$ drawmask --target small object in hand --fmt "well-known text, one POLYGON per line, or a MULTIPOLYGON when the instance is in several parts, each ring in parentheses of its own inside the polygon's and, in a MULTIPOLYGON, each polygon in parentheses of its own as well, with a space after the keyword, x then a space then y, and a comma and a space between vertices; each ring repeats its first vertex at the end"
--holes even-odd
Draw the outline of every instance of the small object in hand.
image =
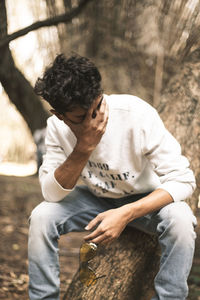
POLYGON ((97 281, 97 279, 104 277, 105 277, 105 275, 98 277, 96 275, 94 271, 89 267, 88 262, 95 257, 95 256, 97 252, 97 245, 91 242, 87 243, 88 242, 84 243, 83 243, 80 248, 80 259, 79 278, 81 282, 81 283, 88 287, 94 285, 97 281))
POLYGON ((93 112, 92 114, 92 118, 96 118, 96 114, 97 115, 96 111, 100 109, 101 104, 103 100, 103 96, 102 96, 100 101, 97 107, 93 112))
POLYGON ((93 111, 92 116, 93 119, 96 118, 96 114, 97 116, 96 111, 97 110, 93 111))
POLYGON ((82 244, 80 250, 80 262, 82 263, 90 261, 91 259, 95 257, 97 250, 97 245, 94 243, 90 242, 86 242, 82 244))

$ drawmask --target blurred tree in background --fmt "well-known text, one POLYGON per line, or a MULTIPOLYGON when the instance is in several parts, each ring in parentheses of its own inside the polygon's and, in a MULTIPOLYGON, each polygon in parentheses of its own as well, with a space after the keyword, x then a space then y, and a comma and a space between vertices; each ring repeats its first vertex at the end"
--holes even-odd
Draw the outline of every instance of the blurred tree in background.
MULTIPOLYGON (((200 4, 198 0, 177 0, 173 1, 167 0, 160 1, 156 0, 146 1, 132 0, 104 0, 100 1, 94 0, 42 0, 35 2, 29 1, 28 6, 35 18, 33 24, 8 36, 7 26, 12 19, 7 19, 6 10, 12 0, 2 0, 0 4, 1 21, 0 26, 0 81, 10 100, 23 116, 33 134, 37 130, 45 127, 48 114, 45 106, 41 104, 40 99, 34 95, 32 87, 34 82, 26 78, 25 72, 26 66, 21 71, 19 60, 17 66, 12 54, 11 40, 21 36, 21 40, 25 38, 24 34, 35 29, 37 47, 41 57, 32 57, 33 64, 37 64, 37 60, 42 60, 44 65, 48 64, 59 51, 69 55, 74 52, 91 58, 98 66, 103 76, 103 87, 106 93, 129 93, 137 95, 158 108, 166 125, 181 143, 184 151, 190 160, 199 183, 199 177, 200 163, 197 154, 199 150, 199 122, 198 118, 199 106, 199 66, 198 62, 200 45, 199 31, 200 25, 200 4)), ((20 18, 25 18, 22 11, 20 18)), ((195 198, 199 192, 199 188, 196 193, 195 198)))
MULTIPOLYGON (((198 31, 200 25, 199 10, 199 1, 193 0, 180 0, 171 2, 167 0, 160 2, 155 0, 149 1, 107 0, 97 1, 93 0, 87 1, 81 1, 83 9, 77 10, 76 14, 71 16, 65 21, 56 17, 64 14, 68 15, 79 5, 76 0, 42 0, 35 3, 31 2, 28 4, 35 15, 36 19, 40 20, 41 15, 48 21, 53 20, 48 24, 38 24, 37 28, 44 26, 46 27, 37 31, 38 45, 41 49, 41 54, 44 47, 50 47, 48 54, 53 58, 58 51, 69 54, 73 52, 88 56, 94 60, 101 70, 105 78, 104 87, 106 91, 115 92, 133 92, 150 102, 155 104, 159 103, 159 93, 179 66, 185 59, 188 55, 190 51, 199 46, 198 31), (50 30, 49 41, 45 38, 50 30), (56 38, 50 38, 50 35, 56 38), (160 80, 164 77, 164 81, 160 80)), ((6 14, 5 1, 1 1, 1 12, 2 16, 1 29, 1 40, 6 41, 7 32, 6 25, 6 14)))

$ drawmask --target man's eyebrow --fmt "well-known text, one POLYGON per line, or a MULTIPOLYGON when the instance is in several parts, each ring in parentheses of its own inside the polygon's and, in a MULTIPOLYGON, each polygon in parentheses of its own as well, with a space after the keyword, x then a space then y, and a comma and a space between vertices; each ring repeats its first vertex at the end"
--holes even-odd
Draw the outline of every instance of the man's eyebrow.
POLYGON ((82 114, 74 116, 79 118, 80 116, 80 118, 85 116, 87 114, 85 113, 82 114))

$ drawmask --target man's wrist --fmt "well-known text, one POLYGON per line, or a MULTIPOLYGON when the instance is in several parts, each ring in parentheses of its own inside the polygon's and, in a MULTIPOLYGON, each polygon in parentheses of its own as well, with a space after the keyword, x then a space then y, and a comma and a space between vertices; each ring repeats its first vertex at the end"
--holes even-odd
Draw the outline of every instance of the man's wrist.
POLYGON ((120 207, 121 211, 122 209, 123 215, 123 219, 124 219, 126 224, 127 224, 133 220, 134 219, 133 216, 133 211, 131 206, 129 205, 131 204, 126 204, 120 207))
POLYGON ((74 149, 74 153, 75 152, 78 154, 85 156, 89 156, 92 152, 94 149, 94 147, 91 147, 90 145, 90 147, 86 145, 82 145, 81 143, 77 143, 74 149))
POLYGON ((133 203, 126 204, 123 206, 125 214, 125 215, 127 222, 128 223, 132 221, 140 216, 141 204, 140 200, 135 202, 131 202, 133 203))

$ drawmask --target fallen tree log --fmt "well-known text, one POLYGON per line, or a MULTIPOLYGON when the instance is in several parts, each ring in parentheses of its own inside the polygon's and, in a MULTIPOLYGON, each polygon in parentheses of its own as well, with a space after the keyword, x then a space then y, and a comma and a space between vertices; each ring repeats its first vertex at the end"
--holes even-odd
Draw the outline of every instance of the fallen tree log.
POLYGON ((107 275, 97 281, 95 285, 88 287, 82 284, 79 279, 79 270, 75 275, 63 299, 64 300, 144 300, 149 300, 153 294, 153 279, 158 269, 159 261, 159 248, 157 238, 129 227, 127 227, 118 239, 110 245, 104 246, 99 246, 97 256, 93 258, 89 265, 95 272, 97 276, 107 275))

